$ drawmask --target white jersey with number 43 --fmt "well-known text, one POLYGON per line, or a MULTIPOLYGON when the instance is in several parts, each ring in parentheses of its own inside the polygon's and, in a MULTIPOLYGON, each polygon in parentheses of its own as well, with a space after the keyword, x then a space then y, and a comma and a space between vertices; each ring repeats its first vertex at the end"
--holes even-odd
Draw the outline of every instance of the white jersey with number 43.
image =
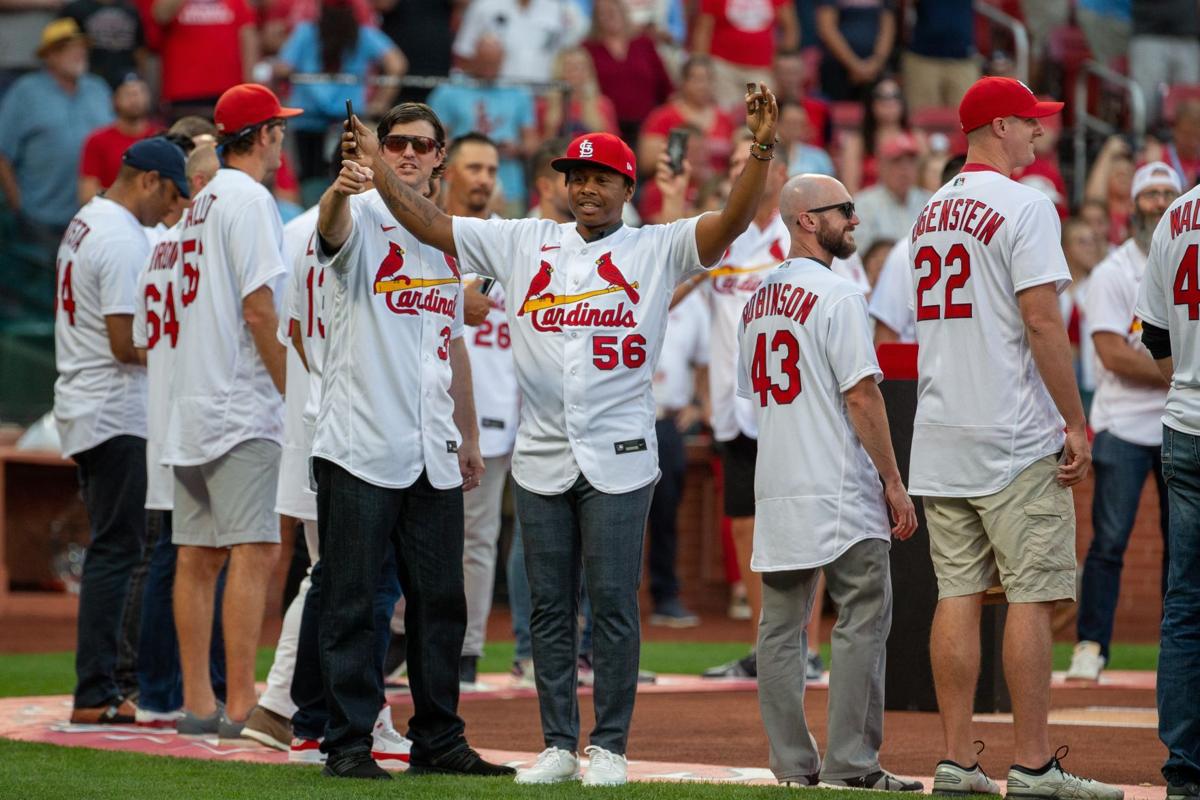
POLYGON ((1064 424, 1037 370, 1017 300, 1020 291, 1052 282, 1060 294, 1071 282, 1062 250, 1059 218, 1050 200, 1038 190, 1018 183, 989 168, 969 163, 961 173, 937 192, 921 212, 912 230, 910 251, 918 345, 918 399, 911 456, 910 491, 919 496, 982 497, 1002 490, 1028 465, 1063 448, 1064 424))
POLYGON ((1163 216, 1154 232, 1145 273, 1140 289, 1136 309, 1137 315, 1147 323, 1169 331, 1174 370, 1162 421, 1169 428, 1195 436, 1200 436, 1200 305, 1200 186, 1179 197, 1163 216))
POLYGON ((739 328, 739 395, 750 398, 756 409, 759 431, 755 492, 755 519, 751 567, 756 571, 808 569, 830 563, 857 542, 867 538, 889 539, 890 533, 879 476, 850 422, 843 394, 864 379, 879 380, 883 377, 875 356, 864 295, 856 285, 811 258, 786 260, 766 278, 744 307, 739 328))

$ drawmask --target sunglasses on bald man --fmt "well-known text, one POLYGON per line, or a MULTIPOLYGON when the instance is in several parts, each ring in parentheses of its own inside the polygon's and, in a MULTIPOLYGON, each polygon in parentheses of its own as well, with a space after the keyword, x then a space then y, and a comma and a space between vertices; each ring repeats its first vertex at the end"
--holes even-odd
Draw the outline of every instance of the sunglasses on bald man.
POLYGON ((806 213, 814 214, 834 210, 839 210, 846 220, 852 219, 855 214, 855 205, 853 201, 846 201, 841 203, 828 205, 816 208, 808 209, 806 213))

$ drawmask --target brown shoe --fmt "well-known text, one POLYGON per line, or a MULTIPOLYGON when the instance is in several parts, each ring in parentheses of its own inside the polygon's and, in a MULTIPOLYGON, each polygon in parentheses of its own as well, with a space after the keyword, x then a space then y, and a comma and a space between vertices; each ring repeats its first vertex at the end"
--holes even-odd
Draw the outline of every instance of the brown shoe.
POLYGON ((260 705, 256 705, 247 717, 241 732, 242 737, 252 739, 270 747, 284 751, 290 751, 292 733, 290 720, 260 705))
POLYGON ((76 724, 100 725, 109 724, 120 725, 136 723, 136 706, 128 700, 120 699, 106 706, 81 708, 76 706, 72 712, 69 723, 76 724))

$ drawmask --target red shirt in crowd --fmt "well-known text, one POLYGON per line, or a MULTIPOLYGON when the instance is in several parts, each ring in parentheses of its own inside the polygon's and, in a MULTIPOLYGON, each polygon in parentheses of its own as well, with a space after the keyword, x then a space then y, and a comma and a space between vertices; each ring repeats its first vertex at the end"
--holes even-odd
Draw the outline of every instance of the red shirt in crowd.
POLYGON ((777 9, 792 0, 701 0, 700 13, 713 16, 714 22, 710 52, 715 57, 734 64, 763 68, 771 67, 776 48, 775 40, 777 9))
POLYGON ((645 119, 653 109, 665 101, 672 91, 671 81, 650 37, 640 35, 631 41, 624 59, 618 61, 600 41, 588 40, 582 44, 592 57, 601 93, 613 102, 618 119, 623 122, 637 122, 645 119))
MULTIPOLYGON (((709 156, 711 167, 716 174, 724 174, 727 170, 729 156, 732 148, 731 139, 734 129, 734 123, 728 115, 718 109, 714 114, 708 130, 703 131, 704 144, 709 156)), ((668 137, 671 129, 687 124, 686 118, 673 103, 668 103, 652 111, 647 118, 641 130, 642 135, 653 134, 668 137)))
POLYGON ((159 52, 162 63, 162 100, 167 103, 215 98, 227 89, 243 81, 243 69, 239 37, 241 27, 255 24, 255 17, 245 0, 186 0, 173 20, 163 26, 156 23, 151 12, 152 0, 137 0, 151 47, 159 52))
POLYGON ((131 136, 122 133, 115 124, 94 130, 84 141, 80 163, 80 176, 98 178, 102 189, 107 189, 114 183, 121 165, 122 156, 128 147, 138 141, 155 134, 160 130, 157 125, 148 124, 140 135, 131 136))

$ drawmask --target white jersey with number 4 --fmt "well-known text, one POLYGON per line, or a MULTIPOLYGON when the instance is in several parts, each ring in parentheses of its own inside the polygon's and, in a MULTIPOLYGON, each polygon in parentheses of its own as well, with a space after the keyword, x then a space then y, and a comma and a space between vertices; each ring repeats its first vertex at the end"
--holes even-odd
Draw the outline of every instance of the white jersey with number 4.
POLYGON ((159 236, 139 278, 133 326, 133 346, 146 350, 146 366, 148 382, 147 443, 147 495, 145 508, 155 510, 172 510, 174 497, 173 468, 160 463, 171 400, 171 383, 180 329, 178 289, 181 222, 159 236))
POLYGON ((183 219, 184 230, 181 236, 181 276, 177 298, 182 306, 180 335, 174 374, 171 410, 162 462, 181 467, 209 463, 243 441, 260 438, 279 443, 282 437, 282 399, 263 363, 249 328, 243 318, 243 299, 262 286, 271 287, 277 311, 285 270, 282 248, 282 225, 274 198, 264 186, 241 170, 222 168, 194 199, 183 219))
POLYGON ((858 287, 813 259, 797 258, 786 261, 770 274, 744 307, 739 330, 739 394, 754 402, 760 430, 755 478, 755 519, 751 568, 760 572, 816 568, 836 559, 854 544, 866 538, 890 539, 890 531, 879 475, 850 423, 844 393, 866 378, 877 382, 883 378, 874 351, 864 296, 858 287))
POLYGON ((1145 322, 1169 331, 1174 370, 1162 422, 1171 429, 1200 437, 1200 302, 1200 187, 1191 190, 1175 201, 1156 227, 1148 257, 1145 275, 1139 293, 1136 312, 1145 322))
POLYGON ((921 212, 912 230, 910 252, 918 345, 918 398, 911 457, 910 492, 919 496, 980 497, 1000 491, 1030 464, 1061 449, 1064 441, 1064 424, 1036 368, 1017 300, 1018 291, 1050 283, 1061 293, 1072 280, 1062 252, 1059 217, 1048 197, 989 168, 969 163, 959 175, 940 189, 921 212))
POLYGON ((83 452, 119 435, 146 436, 146 380, 144 367, 117 362, 112 353, 105 316, 134 314, 135 292, 138 273, 148 256, 149 244, 142 226, 125 207, 100 195, 83 207, 70 222, 58 250, 55 307, 55 357, 58 376, 54 388, 54 416, 58 426, 63 455, 69 456, 83 452))
POLYGON ((326 272, 325 287, 331 305, 324 322, 328 341, 312 455, 334 463, 365 482, 388 488, 407 488, 425 472, 432 487, 445 490, 462 485, 457 453, 461 438, 453 419, 454 404, 449 393, 452 379, 450 341, 463 335, 462 282, 456 261, 419 241, 397 223, 375 190, 351 198, 352 233, 337 253, 329 257, 317 244, 317 255, 326 272))

